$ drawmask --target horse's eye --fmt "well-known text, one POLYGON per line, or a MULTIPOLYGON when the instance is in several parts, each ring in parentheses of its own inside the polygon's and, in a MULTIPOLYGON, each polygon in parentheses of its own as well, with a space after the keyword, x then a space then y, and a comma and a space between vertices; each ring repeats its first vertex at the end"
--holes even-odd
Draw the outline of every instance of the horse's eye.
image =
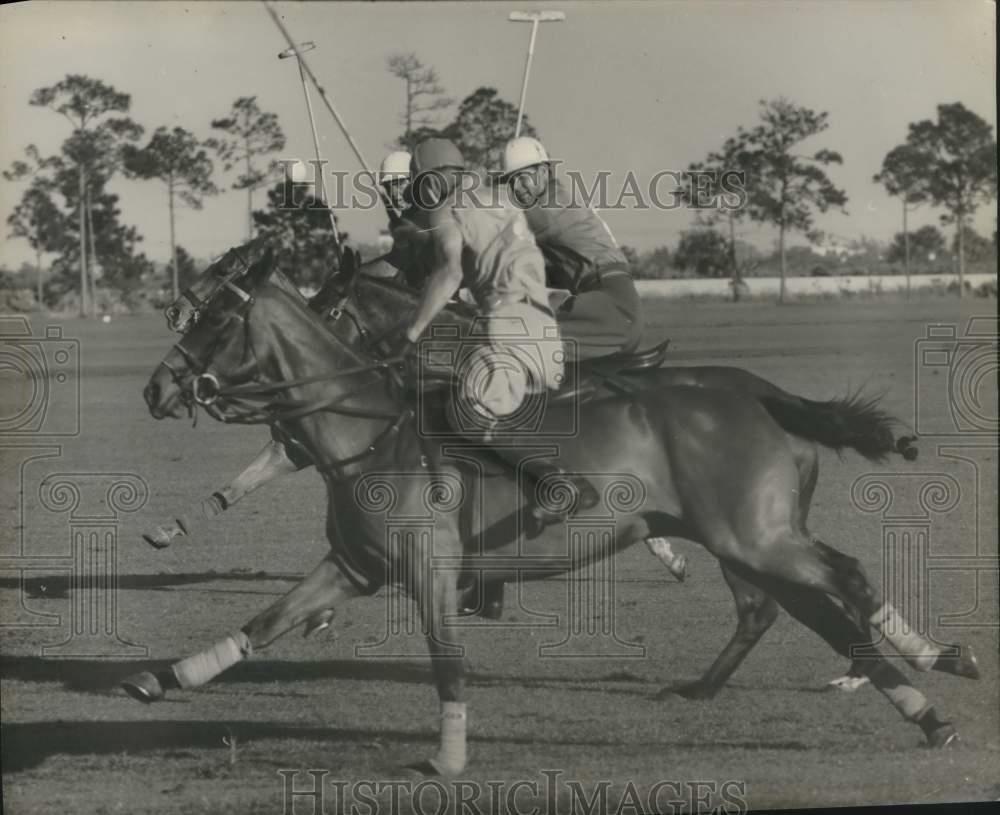
POLYGON ((165 316, 169 330, 178 331, 178 326, 180 315, 180 309, 175 306, 170 306, 165 309, 165 316))

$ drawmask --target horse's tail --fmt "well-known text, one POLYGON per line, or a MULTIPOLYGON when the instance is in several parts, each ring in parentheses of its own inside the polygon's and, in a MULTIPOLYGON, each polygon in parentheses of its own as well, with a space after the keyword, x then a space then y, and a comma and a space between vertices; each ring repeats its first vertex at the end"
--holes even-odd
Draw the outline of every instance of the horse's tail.
POLYGON ((898 454, 910 462, 917 457, 918 451, 914 444, 916 436, 896 436, 893 431, 899 422, 879 406, 880 398, 867 396, 859 393, 826 401, 815 401, 791 395, 783 396, 768 395, 759 397, 770 414, 787 432, 816 442, 840 453, 846 448, 853 449, 869 460, 881 463, 890 454, 898 454))

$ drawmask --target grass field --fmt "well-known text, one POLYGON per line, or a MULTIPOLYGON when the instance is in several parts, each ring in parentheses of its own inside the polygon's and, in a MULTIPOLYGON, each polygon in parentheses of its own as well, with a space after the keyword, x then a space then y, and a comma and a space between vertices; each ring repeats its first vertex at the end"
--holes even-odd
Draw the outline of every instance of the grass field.
MULTIPOLYGON (((944 752, 921 748, 922 736, 869 687, 851 695, 822 690, 847 665, 818 639, 783 615, 715 701, 654 700, 663 685, 700 675, 727 640, 735 622, 730 596, 710 555, 684 540, 674 546, 689 555, 692 575, 680 585, 639 546, 615 563, 614 641, 600 658, 539 657, 539 646, 563 641, 569 629, 540 625, 538 615, 565 609, 568 583, 560 579, 527 585, 519 609, 511 595, 503 628, 470 620, 464 638, 469 656, 470 782, 536 782, 544 808, 545 769, 591 793, 609 781, 607 808, 614 812, 631 782, 642 795, 660 781, 677 782, 688 805, 697 780, 716 806, 724 781, 754 808, 1000 798, 1000 686, 998 682, 997 573, 960 560, 997 554, 997 439, 956 428, 949 393, 949 368, 930 365, 918 344, 931 324, 954 324, 961 335, 973 313, 995 318, 996 301, 937 299, 911 303, 848 302, 792 305, 649 303, 649 341, 671 336, 676 362, 742 365, 798 394, 823 399, 863 386, 884 394, 887 409, 927 431, 918 461, 874 466, 851 454, 841 460, 825 451, 810 525, 829 543, 860 559, 874 580, 880 582, 889 533, 929 536, 924 571, 903 604, 911 616, 926 608, 937 639, 971 645, 979 655, 984 678, 977 683, 937 673, 917 675, 915 683, 960 730, 962 744, 944 752), (852 484, 870 473, 882 473, 893 501, 886 511, 864 511, 852 501, 852 484)), ((388 659, 355 658, 355 646, 378 642, 397 620, 396 600, 384 592, 341 608, 331 638, 305 642, 295 632, 199 691, 173 694, 162 704, 142 707, 118 690, 116 681, 139 667, 184 655, 239 627, 324 556, 322 482, 308 470, 264 488, 213 523, 210 533, 157 552, 142 543, 139 533, 230 480, 269 438, 266 429, 152 420, 141 399, 141 387, 173 340, 158 317, 52 322, 81 344, 79 435, 3 437, 0 505, 9 522, 0 531, 3 804, 7 813, 288 812, 280 770, 298 771, 296 786, 310 787, 309 769, 327 770, 325 812, 336 812, 332 782, 390 778, 398 766, 431 753, 436 742, 438 705, 422 637, 396 637, 388 659), (71 637, 70 535, 78 527, 117 531, 117 632, 121 640, 147 648, 147 658, 130 658, 124 644, 87 656, 85 636, 71 637), (114 473, 133 474, 149 487, 145 504, 109 523, 107 500, 89 488, 114 473), (44 495, 43 480, 59 473, 88 473, 77 510, 44 495), (70 638, 59 657, 42 653, 70 638)), ((964 415, 996 415, 996 346, 982 358, 993 366, 964 415)), ((73 430, 72 376, 45 418, 73 430)), ((524 787, 498 809, 482 798, 478 811, 531 811, 532 789, 524 787)), ((17 415, 24 390, 4 386, 3 417, 17 415)), ((295 812, 320 811, 311 799, 299 798, 295 812)), ((437 811, 435 794, 426 795, 427 811, 437 811)))

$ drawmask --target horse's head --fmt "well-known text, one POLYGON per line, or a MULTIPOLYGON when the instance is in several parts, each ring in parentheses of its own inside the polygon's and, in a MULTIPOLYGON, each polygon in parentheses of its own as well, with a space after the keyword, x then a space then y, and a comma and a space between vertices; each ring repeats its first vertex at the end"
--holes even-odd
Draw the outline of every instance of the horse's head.
POLYGON ((206 270, 193 285, 165 310, 168 326, 182 336, 156 368, 142 394, 154 418, 180 418, 197 405, 203 406, 214 418, 229 419, 224 401, 219 399, 221 388, 252 381, 258 374, 258 361, 254 353, 248 328, 249 314, 254 305, 256 292, 270 277, 274 267, 270 253, 260 241, 254 241, 247 245, 231 250, 206 270))

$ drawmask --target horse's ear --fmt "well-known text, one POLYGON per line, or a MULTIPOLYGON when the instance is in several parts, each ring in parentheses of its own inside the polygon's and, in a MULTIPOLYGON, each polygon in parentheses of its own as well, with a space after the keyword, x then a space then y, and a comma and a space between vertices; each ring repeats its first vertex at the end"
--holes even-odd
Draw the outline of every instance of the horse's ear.
POLYGON ((339 272, 347 279, 352 279, 359 271, 361 264, 361 257, 359 252, 346 245, 343 249, 339 272))
POLYGON ((251 288, 255 288, 264 283, 268 280, 275 269, 274 254, 273 246, 268 245, 264 250, 259 258, 251 267, 246 274, 246 278, 251 288))

